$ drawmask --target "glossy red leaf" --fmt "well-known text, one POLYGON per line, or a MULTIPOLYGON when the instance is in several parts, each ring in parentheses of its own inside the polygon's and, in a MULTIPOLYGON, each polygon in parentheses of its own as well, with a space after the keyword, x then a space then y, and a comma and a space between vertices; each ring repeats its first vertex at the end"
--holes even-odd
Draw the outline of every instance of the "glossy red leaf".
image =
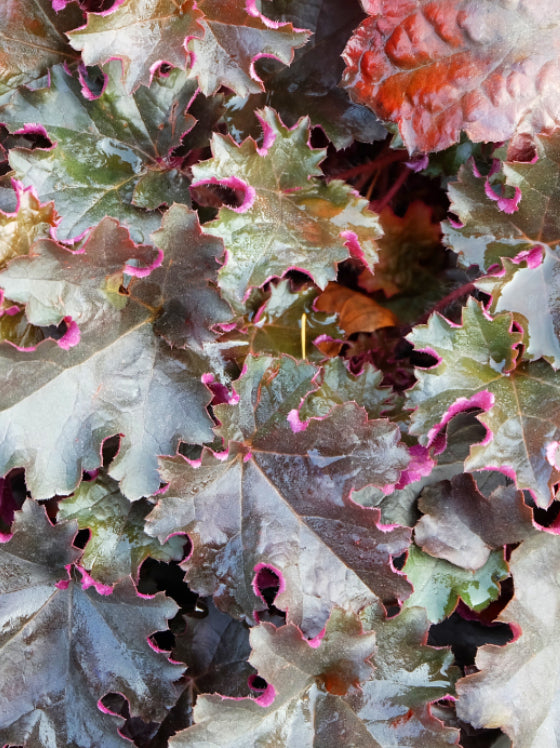
POLYGON ((356 101, 367 104, 382 118, 397 123, 403 140, 411 152, 441 150, 458 142, 462 130, 474 141, 503 141, 518 133, 538 133, 560 122, 560 104, 557 93, 560 82, 560 9, 555 0, 502 3, 486 0, 361 0, 369 17, 358 28, 348 43, 343 56, 347 65, 342 81, 356 101))

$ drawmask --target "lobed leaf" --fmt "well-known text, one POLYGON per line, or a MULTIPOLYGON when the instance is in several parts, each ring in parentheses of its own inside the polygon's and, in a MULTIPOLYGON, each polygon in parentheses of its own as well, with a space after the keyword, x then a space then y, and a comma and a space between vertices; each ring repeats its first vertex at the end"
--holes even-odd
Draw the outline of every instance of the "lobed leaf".
POLYGON ((504 268, 499 277, 489 276, 478 281, 476 285, 491 296, 490 309, 493 313, 505 311, 513 312, 516 319, 526 334, 526 347, 523 355, 530 360, 543 358, 550 362, 556 370, 560 367, 560 321, 558 317, 557 304, 560 288, 560 254, 543 247, 542 252, 536 249, 528 260, 515 263, 506 258, 502 260, 504 268))
POLYGON ((121 447, 109 470, 112 477, 120 481, 124 494, 133 500, 159 489, 156 455, 175 452, 180 439, 194 444, 212 439, 207 406, 211 395, 200 380, 208 365, 195 351, 172 351, 153 331, 152 324, 158 311, 119 294, 108 281, 107 271, 124 271, 123 262, 136 254, 142 260, 151 259, 155 251, 151 247, 137 248, 126 231, 108 218, 86 240, 82 253, 73 254, 48 239, 38 245, 38 255, 17 260, 28 271, 21 297, 29 302, 31 319, 59 319, 71 313, 82 325, 69 328, 72 336, 63 347, 54 341, 46 341, 32 351, 21 351, 7 344, 0 344, 0 378, 2 382, 0 401, 0 473, 17 466, 26 467, 26 483, 34 498, 71 493, 79 483, 82 470, 93 470, 100 466, 102 441, 111 435, 122 434, 121 447), (51 262, 53 257, 53 282, 33 283, 33 266, 51 262), (60 280, 60 260, 66 256, 74 270, 74 279, 60 280), (160 418, 170 408, 171 417, 160 418))
POLYGON ((161 311, 154 325, 155 332, 163 337, 171 346, 200 348, 215 337, 211 326, 230 320, 232 313, 230 307, 221 297, 214 284, 217 280, 220 259, 224 251, 222 242, 217 238, 202 232, 196 213, 184 205, 173 204, 163 218, 161 229, 152 235, 153 243, 163 251, 164 261, 133 294, 153 306, 159 307, 161 311))
POLYGON ((147 532, 164 539, 177 530, 187 532, 195 546, 187 564, 187 577, 192 588, 203 595, 213 595, 219 607, 234 615, 253 621, 253 611, 263 609, 257 582, 260 569, 272 569, 282 580, 275 604, 288 612, 289 620, 315 636, 321 629, 333 604, 359 605, 378 596, 384 600, 407 597, 408 587, 391 566, 391 557, 401 554, 408 546, 409 529, 378 527, 379 511, 360 508, 348 498, 351 489, 370 483, 381 485, 395 481, 408 460, 407 452, 398 442, 398 429, 385 420, 368 421, 365 412, 353 403, 335 407, 325 420, 311 420, 305 430, 293 433, 287 419, 288 412, 312 386, 313 367, 284 358, 276 361, 266 357, 248 360, 245 374, 236 382, 239 404, 217 406, 214 411, 222 423, 218 431, 229 445, 229 457, 218 460, 206 451, 197 467, 181 457, 162 459, 162 479, 170 484, 147 521, 147 532))
POLYGON ((463 474, 427 487, 423 491, 419 500, 419 507, 424 514, 415 527, 415 541, 426 553, 466 569, 478 570, 488 561, 492 549, 497 549, 505 545, 518 543, 533 533, 532 512, 523 501, 523 494, 511 486, 498 486, 488 498, 481 493, 471 475, 463 474))
POLYGON ((88 21, 85 26, 68 34, 72 46, 81 52, 83 62, 88 66, 101 65, 117 57, 122 63, 123 83, 126 94, 130 94, 141 85, 149 86, 156 71, 164 63, 184 69, 187 61, 186 42, 190 37, 203 35, 202 15, 192 0, 124 0, 108 13, 100 14, 88 13, 88 21))
POLYGON ((516 355, 515 346, 520 342, 521 333, 511 332, 511 314, 503 313, 493 319, 487 316, 481 306, 471 299, 464 310, 462 327, 456 327, 439 315, 433 316, 427 326, 418 326, 410 337, 418 348, 435 353, 440 360, 435 367, 417 371, 418 382, 409 394, 410 402, 418 408, 412 416, 411 433, 418 434, 422 443, 433 443, 440 431, 457 412, 479 407, 488 413, 478 418, 488 430, 485 440, 473 446, 465 464, 465 470, 498 469, 515 478, 519 489, 530 489, 538 506, 547 507, 552 499, 552 489, 560 474, 556 462, 556 446, 560 431, 560 412, 558 408, 558 391, 560 378, 545 361, 517 365, 512 371, 516 355))
MULTIPOLYGON (((260 699, 225 700, 215 696, 202 696, 195 707, 195 725, 171 739, 171 747, 223 745, 230 747, 246 745, 249 740, 285 745, 295 742, 299 745, 311 745, 317 740, 330 741, 349 733, 350 740, 361 737, 365 746, 377 745, 344 703, 342 698, 351 688, 367 678, 372 669, 368 658, 373 654, 375 637, 373 632, 364 633, 358 620, 353 616, 335 608, 318 646, 310 646, 296 626, 288 625, 278 628, 264 622, 250 631, 252 651, 250 661, 269 685, 260 699)), ((338 741, 338 745, 352 744, 338 741)))
POLYGON ((375 241, 381 234, 376 216, 369 211, 367 202, 341 181, 335 179, 328 184, 317 178, 322 174, 318 166, 325 156, 325 149, 314 149, 309 146, 309 119, 303 118, 291 130, 285 127, 272 109, 264 109, 260 114, 266 144, 260 149, 252 138, 248 138, 239 146, 230 138, 214 134, 212 142, 213 159, 192 167, 195 184, 221 184, 242 189, 245 198, 239 208, 222 207, 217 219, 205 227, 207 231, 223 239, 227 252, 226 264, 220 272, 219 284, 227 300, 239 310, 249 287, 259 287, 272 277, 281 276, 289 269, 298 269, 308 273, 321 288, 335 278, 336 264, 354 253, 371 265, 377 258, 375 241))
POLYGON ((445 243, 457 253, 464 266, 475 264, 485 271, 505 257, 522 259, 528 255, 535 246, 548 247, 555 252, 559 234, 558 212, 560 208, 558 194, 554 188, 560 177, 560 132, 540 135, 534 139, 534 154, 532 160, 526 162, 511 160, 501 150, 496 153, 504 159, 501 166, 495 161, 488 176, 482 176, 472 161, 460 168, 457 179, 448 185, 451 212, 457 216, 458 222, 444 222, 443 226, 445 243))
POLYGON ((360 375, 355 375, 350 372, 341 358, 337 357, 326 362, 321 368, 315 379, 318 388, 309 393, 303 402, 299 410, 299 419, 304 422, 311 418, 323 418, 332 410, 335 405, 352 401, 365 408, 370 418, 379 418, 394 407, 396 399, 395 394, 390 388, 381 386, 383 376, 381 371, 376 369, 371 365, 365 365, 360 375))
POLYGON ((24 188, 16 182, 17 208, 13 213, 0 212, 0 267, 4 267, 14 257, 27 254, 35 240, 41 238, 48 238, 58 223, 58 217, 54 209, 53 203, 42 204, 31 188, 24 188))
POLYGON ((121 308, 126 304, 126 298, 118 296, 118 289, 123 281, 124 272, 149 273, 152 266, 161 261, 156 249, 148 245, 137 245, 131 240, 129 232, 114 219, 106 217, 89 233, 79 249, 73 251, 51 239, 38 239, 29 249, 26 255, 16 258, 0 274, 0 284, 11 299, 26 305, 26 316, 31 323, 42 326, 60 323, 66 316, 79 325, 96 318, 106 307, 121 308))
POLYGON ((424 744, 439 748, 456 743, 456 730, 445 728, 430 715, 428 701, 444 696, 449 686, 449 654, 421 646, 420 626, 426 624, 419 610, 408 611, 389 625, 375 619, 375 628, 363 630, 358 619, 336 607, 318 641, 306 642, 297 628, 289 625, 277 628, 265 623, 251 630, 251 662, 269 685, 258 699, 226 700, 216 696, 202 696, 194 709, 195 725, 173 738, 170 744, 173 748, 222 745, 236 748, 255 738, 274 744, 322 745, 328 748, 337 746, 377 748, 396 745, 413 747, 424 744), (391 649, 397 643, 407 665, 395 677, 391 649), (415 684, 404 694, 401 683, 415 684))
POLYGON ((182 668, 168 662, 148 645, 147 637, 156 631, 167 627, 167 619, 174 615, 177 606, 160 595, 150 599, 138 596, 131 581, 120 584, 110 596, 102 596, 94 588, 86 589, 73 579, 68 579, 65 566, 76 560, 80 553, 70 545, 77 528, 74 522, 51 526, 43 509, 28 500, 16 515, 12 540, 0 546, 3 567, 0 575, 2 634, 0 641, 3 663, 0 679, 0 740, 13 744, 21 743, 38 748, 55 741, 86 748, 95 743, 117 748, 128 744, 116 732, 116 720, 99 709, 99 700, 108 692, 119 691, 129 700, 133 711, 147 719, 160 719, 174 702, 176 691, 173 683, 181 674, 182 668))
POLYGON ((242 0, 200 0, 198 6, 202 12, 201 25, 204 31, 202 37, 189 39, 187 47, 191 55, 192 73, 197 77, 201 90, 207 95, 213 94, 223 85, 242 96, 264 90, 264 86, 255 69, 255 62, 262 57, 271 57, 287 65, 291 63, 295 49, 305 45, 309 31, 294 28, 291 23, 279 23, 271 21, 258 10, 256 2, 246 2, 242 0))
POLYGON ((512 553, 510 566, 515 588, 515 596, 499 616, 499 620, 509 622, 515 632, 515 640, 505 646, 485 645, 479 649, 476 659, 478 672, 460 680, 457 686, 459 697, 457 708, 459 717, 477 727, 500 727, 516 744, 532 748, 540 747, 556 740, 559 697, 555 675, 557 670, 558 566, 560 559, 560 546, 557 535, 549 533, 536 533, 512 553), (528 698, 528 686, 538 694, 539 698, 528 698))
POLYGON ((331 355, 331 347, 335 354, 341 347, 344 334, 338 325, 336 315, 317 312, 314 307, 319 291, 314 285, 308 284, 297 290, 292 290, 290 280, 286 279, 272 285, 266 300, 255 313, 246 315, 239 324, 242 331, 236 330, 221 337, 224 342, 232 340, 239 360, 243 361, 248 353, 274 355, 285 353, 295 358, 304 358, 312 363, 321 360, 327 355, 331 355), (305 341, 302 337, 304 329, 305 341))
POLYGON ((429 624, 424 610, 420 608, 410 608, 403 610, 398 616, 385 620, 378 620, 374 610, 368 607, 361 616, 365 628, 375 630, 377 648, 373 660, 375 668, 373 677, 361 685, 361 692, 355 692, 349 700, 353 710, 364 723, 383 748, 394 745, 405 748, 415 748, 422 745, 438 748, 457 744, 459 739, 456 729, 444 725, 432 712, 431 703, 453 692, 454 683, 457 677, 457 669, 452 665, 453 655, 444 648, 436 649, 426 645, 429 624))
MULTIPOLYGON (((353 491, 352 499, 363 506, 379 506, 383 523, 388 524, 398 524, 413 527, 419 519, 418 500, 424 488, 443 480, 449 479, 458 474, 463 473, 465 460, 468 456, 471 444, 483 440, 486 431, 473 415, 465 412, 455 416, 447 426, 443 451, 437 455, 437 461, 434 465, 426 448, 417 445, 416 451, 426 459, 426 468, 418 478, 386 495, 378 489, 367 487, 359 491, 353 491)), ((491 476, 505 479, 505 477, 493 472, 487 471, 484 476, 491 476)))
POLYGON ((175 646, 172 652, 172 660, 184 662, 188 665, 188 675, 197 693, 218 693, 236 698, 250 694, 248 680, 256 671, 248 661, 251 650, 249 639, 249 628, 245 623, 234 619, 216 608, 211 599, 211 597, 201 601, 207 611, 205 617, 186 616, 185 630, 175 637, 175 646))
MULTIPOLYGON (((78 75, 71 75, 62 67, 52 68, 49 87, 33 91, 22 87, 12 98, 9 105, 0 110, 0 119, 14 131, 38 120, 54 144, 50 148, 33 150, 13 148, 10 153, 10 164, 24 184, 33 185, 41 201, 53 199, 61 217, 56 236, 62 240, 76 237, 109 214, 127 224, 136 240, 146 241, 150 233, 160 226, 160 214, 146 211, 145 179, 153 190, 152 180, 157 179, 161 202, 188 201, 186 176, 175 169, 168 157, 172 148, 180 144, 182 135, 191 129, 195 121, 186 111, 196 92, 196 85, 181 71, 172 71, 168 77, 155 78, 150 89, 142 88, 130 97, 115 74, 117 62, 107 65, 107 81, 101 96, 94 98, 78 75), (142 206, 138 206, 137 193, 142 206)), ((159 206, 148 200, 148 208, 159 206)))

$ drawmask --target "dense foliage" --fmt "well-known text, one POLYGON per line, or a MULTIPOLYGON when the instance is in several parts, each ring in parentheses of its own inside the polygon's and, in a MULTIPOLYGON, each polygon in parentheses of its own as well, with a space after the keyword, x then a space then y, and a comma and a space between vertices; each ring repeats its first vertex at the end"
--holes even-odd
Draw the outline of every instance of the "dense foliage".
POLYGON ((9 0, 0 5, 0 617, 0 745, 36 748, 193 747, 444 748, 544 748, 558 744, 560 454, 560 9, 554 0, 129 0, 9 0))

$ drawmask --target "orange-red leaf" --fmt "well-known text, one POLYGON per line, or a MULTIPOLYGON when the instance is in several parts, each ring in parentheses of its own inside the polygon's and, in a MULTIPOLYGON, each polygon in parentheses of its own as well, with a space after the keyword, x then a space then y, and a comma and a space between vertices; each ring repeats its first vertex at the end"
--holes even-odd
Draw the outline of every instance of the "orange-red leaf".
POLYGON ((348 64, 342 80, 355 100, 368 105, 381 117, 398 123, 401 136, 410 151, 434 151, 446 148, 458 141, 462 129, 475 142, 506 140, 516 133, 538 133, 560 122, 560 99, 557 94, 560 83, 560 6, 556 0, 500 3, 490 0, 362 0, 363 9, 370 15, 358 28, 346 47, 343 57, 348 64))

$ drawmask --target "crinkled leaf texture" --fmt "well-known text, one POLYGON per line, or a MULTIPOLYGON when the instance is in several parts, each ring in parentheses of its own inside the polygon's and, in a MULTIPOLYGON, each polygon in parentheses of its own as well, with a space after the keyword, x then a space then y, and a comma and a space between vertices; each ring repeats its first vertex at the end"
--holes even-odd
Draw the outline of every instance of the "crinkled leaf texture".
POLYGON ((265 622, 251 630, 251 662, 269 685, 257 699, 224 699, 217 696, 200 696, 194 711, 195 725, 171 739, 170 748, 213 746, 240 748, 250 741, 273 745, 323 746, 330 748, 358 746, 366 748, 409 747, 424 745, 436 748, 455 744, 457 732, 445 727, 430 715, 428 702, 444 696, 449 687, 449 653, 422 648, 419 627, 426 624, 419 609, 408 611, 390 624, 375 621, 376 629, 363 630, 358 618, 335 607, 320 637, 313 641, 306 641, 296 626, 288 625, 277 628, 265 622), (395 676, 391 645, 397 644, 406 666, 395 676), (413 687, 402 693, 402 681, 413 687))
POLYGON ((365 629, 376 631, 376 652, 373 658, 374 670, 373 677, 361 685, 361 692, 354 692, 350 700, 353 710, 364 722, 378 741, 380 747, 393 746, 412 748, 425 745, 431 748, 443 748, 450 745, 457 745, 459 736, 456 729, 446 726, 432 714, 431 704, 452 692, 459 671, 452 665, 453 656, 447 648, 435 649, 426 645, 429 626, 425 610, 417 607, 404 610, 396 617, 379 620, 373 608, 367 608, 361 616, 365 629))
POLYGON ((38 121, 53 143, 51 148, 33 150, 14 148, 10 154, 11 166, 25 185, 33 185, 41 201, 53 200, 61 216, 56 235, 61 240, 77 237, 108 214, 127 224, 136 240, 146 241, 150 233, 159 227, 161 216, 144 208, 156 208, 162 203, 185 202, 189 200, 187 176, 174 168, 169 156, 172 148, 180 143, 182 135, 191 129, 196 119, 185 111, 196 93, 196 84, 181 71, 173 70, 168 77, 157 76, 149 89, 142 88, 132 95, 127 94, 115 73, 119 63, 113 62, 105 69, 108 77, 101 96, 94 98, 80 74, 71 75, 61 65, 51 69, 50 86, 33 91, 22 87, 0 111, 0 120, 16 131, 38 121), (156 189, 160 199, 154 203, 145 196, 156 189))
POLYGON ((506 312, 490 318, 472 298, 464 309, 462 326, 455 326, 439 315, 434 315, 428 325, 416 327, 410 338, 417 348, 434 353, 440 361, 433 368, 417 369, 418 382, 409 393, 410 403, 418 407, 412 416, 412 433, 418 434, 423 443, 433 443, 454 414, 472 408, 482 408, 486 413, 478 418, 487 428, 488 432, 482 443, 473 445, 465 464, 466 470, 495 468, 516 479, 518 488, 531 490, 538 506, 546 507, 551 503, 553 486, 560 479, 560 471, 556 461, 557 444, 560 437, 560 377, 545 361, 514 365, 521 334, 511 331, 512 316, 506 312))
POLYGON ((70 545, 77 529, 74 521, 51 526, 43 509, 29 499, 16 515, 12 540, 0 546, 1 566, 0 577, 2 634, 0 644, 3 664, 0 673, 0 741, 37 748, 60 744, 88 748, 99 745, 117 748, 129 744, 115 732, 120 723, 97 707, 99 700, 109 692, 119 691, 129 700, 132 712, 148 720, 162 718, 178 696, 174 683, 181 675, 183 668, 172 664, 148 645, 147 638, 156 631, 167 628, 167 620, 176 613, 176 604, 160 595, 153 598, 139 597, 131 581, 122 582, 110 595, 100 595, 95 589, 67 576, 66 567, 76 561, 80 552, 70 545))
POLYGON ((458 142, 462 130, 474 141, 501 141, 521 133, 539 133, 560 123, 560 106, 557 94, 560 77, 560 10, 556 0, 499 3, 490 0, 361 0, 368 17, 356 31, 343 53, 347 66, 342 80, 356 100, 369 105, 381 118, 398 123, 402 139, 410 151, 434 151, 446 148, 458 142))
POLYGON ((231 614, 252 621, 254 611, 264 608, 259 589, 259 572, 268 568, 280 577, 280 590, 275 604, 288 612, 289 620, 314 637, 322 628, 333 604, 359 606, 377 597, 387 602, 407 597, 411 589, 390 563, 408 547, 409 528, 378 526, 379 511, 356 506, 349 497, 351 489, 368 484, 384 485, 396 482, 409 459, 407 449, 398 442, 399 430, 385 419, 368 421, 366 412, 354 403, 336 406, 326 419, 311 419, 305 428, 293 434, 287 414, 310 389, 315 367, 296 363, 287 356, 278 360, 249 357, 244 374, 235 384, 240 401, 235 405, 220 405, 214 409, 222 424, 219 431, 230 451, 219 460, 208 451, 197 466, 180 457, 162 460, 162 479, 171 484, 148 519, 147 531, 163 540, 173 532, 186 531, 195 545, 186 566, 189 584, 202 595, 213 594, 218 605, 231 614))
MULTIPOLYGON (((32 351, 22 351, 6 343, 0 344, 0 473, 17 466, 26 467, 26 483, 35 499, 73 492, 80 480, 82 471, 100 467, 102 440, 117 433, 122 435, 119 453, 111 465, 110 475, 121 482, 122 493, 134 500, 158 490, 157 455, 173 453, 181 439, 192 444, 212 440, 211 422, 206 409, 211 394, 201 381, 208 363, 193 351, 173 351, 151 328, 157 311, 115 292, 107 283, 106 268, 123 270, 124 257, 133 258, 137 249, 126 231, 109 217, 89 236, 81 253, 73 254, 50 240, 35 245, 38 255, 16 259, 29 270, 20 297, 30 304, 30 321, 36 319, 32 314, 51 315, 56 321, 68 311, 82 324, 64 348, 53 340, 44 341, 32 351), (33 263, 50 262, 54 252, 54 282, 33 283, 33 263), (73 283, 60 280, 58 259, 65 253, 74 269, 73 283)), ((139 247, 139 258, 143 258, 149 247, 139 247)))
POLYGON ((217 219, 204 227, 207 231, 223 239, 227 252, 226 264, 220 272, 219 285, 228 301, 240 308, 249 287, 262 285, 273 276, 283 276, 288 269, 295 268, 308 273, 321 288, 336 277, 336 264, 354 254, 370 265, 377 261, 376 240, 381 234, 377 218, 368 208, 368 203, 340 180, 323 181, 319 164, 325 157, 325 149, 314 149, 309 146, 309 118, 303 118, 291 129, 286 128, 272 109, 267 108, 260 113, 265 141, 260 148, 252 138, 248 138, 239 146, 229 137, 214 135, 212 141, 213 158, 192 168, 195 184, 218 184, 242 190, 244 197, 239 208, 222 207, 217 219))
POLYGON ((516 635, 515 640, 505 646, 486 645, 479 649, 476 659, 476 665, 480 671, 461 680, 457 686, 459 697, 457 704, 458 716, 477 727, 499 727, 511 737, 515 744, 527 748, 538 748, 556 743, 558 734, 558 713, 560 701, 558 690, 558 572, 560 561, 560 543, 557 535, 549 533, 536 533, 512 553, 511 566, 516 595, 500 615, 499 620, 509 622, 516 635))

